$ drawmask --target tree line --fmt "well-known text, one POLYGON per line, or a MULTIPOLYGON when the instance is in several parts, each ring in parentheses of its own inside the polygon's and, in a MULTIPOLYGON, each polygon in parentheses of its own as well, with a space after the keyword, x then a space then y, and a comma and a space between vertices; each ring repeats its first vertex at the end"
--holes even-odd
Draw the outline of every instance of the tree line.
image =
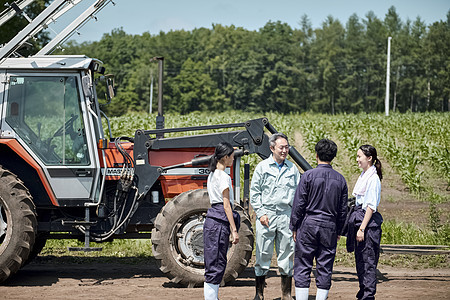
MULTIPOLYGON (((213 24, 211 28, 200 28, 189 31, 179 30, 155 34, 129 35, 120 28, 103 35, 100 41, 79 43, 71 41, 65 45, 63 54, 83 54, 103 60, 107 72, 115 75, 117 95, 111 104, 102 108, 111 115, 119 115, 132 111, 149 111, 150 86, 153 77, 155 100, 158 80, 157 63, 151 62, 152 57, 164 56, 164 109, 184 114, 194 111, 218 111, 239 110, 260 112, 273 111, 284 113, 309 111, 333 114, 338 113, 378 112, 385 111, 387 39, 392 36, 390 86, 390 109, 398 112, 417 111, 449 111, 450 96, 450 10, 447 14, 447 19, 428 25, 418 17, 413 21, 409 19, 403 22, 392 5, 382 20, 370 11, 362 19, 354 13, 345 24, 329 15, 320 28, 313 28, 307 16, 303 14, 296 29, 280 21, 270 21, 258 30, 252 31, 239 27, 213 24)), ((153 101, 154 112, 158 101, 153 101)))

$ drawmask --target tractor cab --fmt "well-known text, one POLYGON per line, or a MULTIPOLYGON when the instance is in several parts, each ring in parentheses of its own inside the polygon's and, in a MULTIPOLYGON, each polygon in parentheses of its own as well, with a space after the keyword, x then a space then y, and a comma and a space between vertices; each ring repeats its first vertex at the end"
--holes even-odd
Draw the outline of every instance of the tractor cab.
POLYGON ((98 141, 103 138, 103 131, 94 89, 92 85, 94 71, 100 69, 100 61, 81 56, 45 56, 47 57, 21 58, 8 58, 2 64, 0 69, 5 84, 0 86, 1 104, 3 115, 1 126, 1 138, 14 138, 38 164, 45 174, 50 184, 53 194, 53 201, 61 206, 78 204, 83 206, 85 202, 97 202, 99 198, 100 184, 100 162, 97 149, 98 141))

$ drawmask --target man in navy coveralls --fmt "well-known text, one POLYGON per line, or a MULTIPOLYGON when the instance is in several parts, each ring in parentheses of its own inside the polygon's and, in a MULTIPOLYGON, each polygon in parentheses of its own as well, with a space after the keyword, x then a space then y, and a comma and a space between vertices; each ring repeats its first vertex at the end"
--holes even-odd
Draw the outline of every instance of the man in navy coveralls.
POLYGON ((343 176, 332 168, 331 163, 337 152, 337 145, 331 140, 323 139, 316 144, 315 149, 318 166, 314 169, 306 171, 301 178, 294 197, 290 225, 295 244, 294 273, 296 300, 308 299, 311 272, 314 257, 316 260, 317 279, 316 277, 317 292, 316 299, 326 299, 331 285, 331 278, 337 243, 346 217, 348 194, 347 184, 343 176))

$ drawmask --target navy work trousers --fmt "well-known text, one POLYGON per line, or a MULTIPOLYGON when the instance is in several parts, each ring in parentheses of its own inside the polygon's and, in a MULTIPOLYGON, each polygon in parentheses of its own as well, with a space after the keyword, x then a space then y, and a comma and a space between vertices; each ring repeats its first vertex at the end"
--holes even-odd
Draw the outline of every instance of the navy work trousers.
POLYGON ((204 246, 205 279, 205 282, 213 284, 220 284, 222 280, 226 268, 227 260, 227 252, 229 245, 230 231, 230 227, 229 223, 213 218, 206 217, 203 230, 204 246))
POLYGON ((297 239, 295 247, 294 272, 295 287, 300 288, 308 288, 310 285, 310 276, 314 258, 316 258, 316 267, 317 273, 316 284, 318 288, 329 290, 331 286, 331 279, 334 261, 336 253, 337 239, 336 226, 335 222, 312 220, 306 217, 297 232, 297 239))
MULTIPOLYGON (((382 231, 380 226, 375 227, 367 227, 364 233, 364 241, 356 243, 355 252, 355 257, 356 267, 359 283, 359 291, 357 294, 357 299, 375 299, 376 287, 377 282, 376 271, 379 258, 380 250, 381 235, 382 231)), ((359 230, 356 227, 355 230, 359 230)))
MULTIPOLYGON (((227 252, 229 247, 230 233, 230 225, 226 215, 222 204, 213 204, 207 213, 203 228, 204 253, 205 273, 205 283, 220 284, 224 275, 227 263, 227 252)), ((239 232, 240 222, 240 216, 236 211, 232 211, 236 228, 239 232)))

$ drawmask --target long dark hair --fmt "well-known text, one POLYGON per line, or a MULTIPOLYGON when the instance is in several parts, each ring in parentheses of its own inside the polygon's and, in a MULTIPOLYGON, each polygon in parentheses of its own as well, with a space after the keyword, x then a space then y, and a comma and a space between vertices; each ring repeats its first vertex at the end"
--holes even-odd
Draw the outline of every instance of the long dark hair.
POLYGON ((370 145, 361 145, 359 149, 363 152, 365 156, 370 157, 371 155, 372 159, 371 162, 376 168, 377 174, 379 177, 380 181, 381 181, 383 177, 382 174, 382 168, 381 161, 378 159, 377 154, 376 148, 370 145))
POLYGON ((226 156, 230 156, 234 151, 233 147, 230 143, 226 142, 221 142, 216 146, 214 155, 211 157, 210 161, 209 168, 211 172, 214 172, 216 169, 217 162, 221 159, 226 156))

